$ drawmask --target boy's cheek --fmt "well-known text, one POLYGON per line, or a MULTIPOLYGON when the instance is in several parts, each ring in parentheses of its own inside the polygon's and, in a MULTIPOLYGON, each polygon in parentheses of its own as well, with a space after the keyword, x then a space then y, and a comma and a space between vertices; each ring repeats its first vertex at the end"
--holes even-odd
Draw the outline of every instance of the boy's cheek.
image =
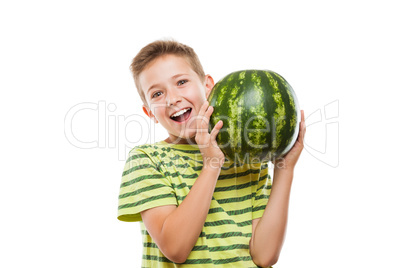
POLYGON ((185 126, 188 131, 197 131, 197 118, 199 117, 195 116, 193 117, 191 117, 187 123, 186 126, 185 126))
POLYGON ((158 120, 162 118, 163 116, 167 116, 165 114, 164 106, 160 105, 152 105, 151 108, 151 110, 153 114, 158 120))

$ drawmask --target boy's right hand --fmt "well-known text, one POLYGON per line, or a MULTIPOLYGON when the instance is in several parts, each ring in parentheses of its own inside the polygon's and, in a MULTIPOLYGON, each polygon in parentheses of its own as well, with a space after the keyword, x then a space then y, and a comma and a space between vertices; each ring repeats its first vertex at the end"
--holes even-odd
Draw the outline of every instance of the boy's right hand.
POLYGON ((203 158, 204 167, 202 168, 220 169, 223 165, 225 158, 223 153, 216 142, 216 138, 219 132, 223 125, 222 119, 214 127, 210 134, 208 129, 210 118, 213 112, 213 107, 209 106, 209 102, 205 101, 200 110, 198 115, 197 122, 197 132, 195 138, 195 140, 198 145, 203 158))

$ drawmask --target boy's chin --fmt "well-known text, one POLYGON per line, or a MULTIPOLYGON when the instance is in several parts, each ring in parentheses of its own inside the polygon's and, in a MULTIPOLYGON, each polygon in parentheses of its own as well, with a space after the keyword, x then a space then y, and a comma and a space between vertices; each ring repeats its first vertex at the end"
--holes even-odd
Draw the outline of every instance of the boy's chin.
POLYGON ((195 134, 191 134, 193 135, 182 135, 178 136, 174 135, 170 135, 169 139, 170 143, 185 144, 196 144, 195 139, 195 134))

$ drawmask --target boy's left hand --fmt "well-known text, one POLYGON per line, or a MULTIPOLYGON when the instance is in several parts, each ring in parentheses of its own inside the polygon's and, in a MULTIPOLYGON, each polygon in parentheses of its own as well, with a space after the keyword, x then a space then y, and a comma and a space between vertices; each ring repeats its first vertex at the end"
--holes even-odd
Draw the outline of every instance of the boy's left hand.
POLYGON ((284 156, 286 157, 279 158, 274 160, 275 169, 284 169, 293 170, 295 166, 304 147, 304 139, 306 131, 305 118, 304 114, 304 110, 301 110, 301 120, 300 124, 298 137, 294 145, 290 151, 284 156))

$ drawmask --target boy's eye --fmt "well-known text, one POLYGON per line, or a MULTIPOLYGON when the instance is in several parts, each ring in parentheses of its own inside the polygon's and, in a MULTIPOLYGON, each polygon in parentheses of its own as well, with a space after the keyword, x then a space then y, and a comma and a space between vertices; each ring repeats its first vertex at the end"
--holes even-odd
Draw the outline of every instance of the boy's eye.
POLYGON ((177 85, 179 86, 184 84, 189 81, 187 80, 182 80, 178 81, 177 85))
POLYGON ((155 92, 152 96, 152 98, 155 98, 161 95, 163 93, 161 92, 155 92))

